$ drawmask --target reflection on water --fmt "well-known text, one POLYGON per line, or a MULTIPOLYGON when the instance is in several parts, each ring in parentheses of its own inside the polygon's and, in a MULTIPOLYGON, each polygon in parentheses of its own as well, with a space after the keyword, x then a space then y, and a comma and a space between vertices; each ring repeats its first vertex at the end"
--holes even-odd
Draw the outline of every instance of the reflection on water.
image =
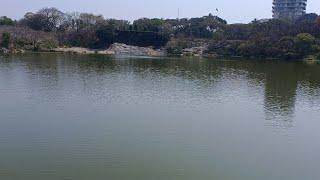
POLYGON ((267 119, 273 122, 272 124, 273 126, 288 127, 292 127, 293 125, 292 119, 294 115, 294 111, 296 98, 296 93, 298 81, 295 77, 296 76, 294 68, 291 64, 288 65, 284 64, 273 68, 269 70, 270 72, 266 75, 265 92, 265 107, 266 115, 267 119), (285 66, 286 71, 283 70, 285 66))
POLYGON ((7 180, 68 179, 187 179, 319 179, 320 173, 314 170, 320 160, 317 155, 320 143, 310 140, 320 136, 318 118, 320 114, 320 65, 297 62, 255 61, 244 60, 240 61, 226 60, 163 58, 159 59, 141 58, 113 58, 102 56, 85 56, 54 54, 30 54, 21 56, 0 57, 0 115, 0 179, 7 180), (286 131, 291 133, 289 140, 286 131), (272 130, 284 130, 278 133, 272 130))

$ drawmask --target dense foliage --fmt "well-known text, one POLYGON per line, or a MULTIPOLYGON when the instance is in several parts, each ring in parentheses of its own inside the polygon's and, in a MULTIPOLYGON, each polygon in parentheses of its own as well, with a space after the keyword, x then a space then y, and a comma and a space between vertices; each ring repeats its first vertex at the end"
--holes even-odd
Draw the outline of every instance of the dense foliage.
POLYGON ((6 16, 2 16, 1 18, 0 16, 0 25, 14 25, 15 23, 16 22, 6 16))
POLYGON ((210 44, 207 51, 209 53, 215 53, 220 55, 243 56, 261 57, 263 58, 268 57, 293 59, 302 58, 308 55, 316 53, 320 51, 320 45, 319 41, 320 35, 320 17, 315 14, 307 14, 294 21, 288 21, 276 19, 267 20, 262 22, 256 20, 248 24, 233 24, 225 26, 225 29, 217 35, 218 39, 213 40, 210 44))
POLYGON ((2 35, 1 42, 1 47, 8 48, 9 48, 11 36, 10 33, 6 32, 5 31, 2 35))
POLYGON ((278 19, 255 20, 247 24, 229 24, 224 20, 211 14, 199 18, 183 19, 164 19, 152 18, 154 19, 143 18, 130 22, 125 20, 107 19, 103 18, 103 16, 86 13, 65 13, 55 8, 44 8, 35 13, 29 12, 25 14, 24 18, 16 22, 5 16, 0 18, 0 25, 22 27, 26 27, 36 31, 46 32, 54 34, 60 45, 75 46, 85 47, 98 49, 106 48, 116 42, 139 46, 151 46, 157 48, 166 47, 169 53, 176 54, 181 54, 184 48, 189 48, 195 46, 208 46, 206 53, 225 56, 236 56, 285 58, 289 59, 296 58, 302 58, 309 55, 314 55, 319 56, 320 22, 320 17, 316 14, 307 14, 294 21, 290 21, 278 19), (202 44, 193 42, 203 42, 202 44))
POLYGON ((97 15, 85 13, 64 13, 55 8, 44 8, 35 13, 26 13, 23 19, 17 23, 23 26, 26 26, 32 29, 40 31, 54 32, 56 33, 61 44, 73 46, 79 46, 93 48, 105 48, 115 42, 124 43, 129 45, 144 46, 150 46, 158 48, 165 46, 172 36, 183 37, 206 38, 212 38, 215 32, 219 31, 224 26, 226 26, 227 22, 221 18, 211 15, 200 18, 182 19, 167 19, 167 20, 155 18, 153 19, 143 18, 133 21, 133 23, 124 20, 104 19, 101 15, 97 15))

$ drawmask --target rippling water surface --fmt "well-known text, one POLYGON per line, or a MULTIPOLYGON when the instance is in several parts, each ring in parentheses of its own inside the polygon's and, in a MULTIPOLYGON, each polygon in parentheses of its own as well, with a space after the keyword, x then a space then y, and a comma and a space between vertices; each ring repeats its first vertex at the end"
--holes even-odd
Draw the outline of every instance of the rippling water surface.
POLYGON ((320 178, 320 65, 295 62, 215 60, 205 59, 191 59, 109 58, 102 56, 83 56, 55 54, 31 54, 22 56, 0 57, 0 180, 7 180, 187 180, 314 180, 320 178))

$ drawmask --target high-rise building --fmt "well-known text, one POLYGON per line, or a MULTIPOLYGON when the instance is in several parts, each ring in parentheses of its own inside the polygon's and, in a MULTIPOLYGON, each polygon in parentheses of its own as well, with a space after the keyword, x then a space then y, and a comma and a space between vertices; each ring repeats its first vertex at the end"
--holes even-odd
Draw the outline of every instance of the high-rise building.
POLYGON ((290 19, 293 20, 298 18, 306 13, 307 0, 273 0, 273 18, 278 18, 282 19, 282 18, 286 19, 290 19))

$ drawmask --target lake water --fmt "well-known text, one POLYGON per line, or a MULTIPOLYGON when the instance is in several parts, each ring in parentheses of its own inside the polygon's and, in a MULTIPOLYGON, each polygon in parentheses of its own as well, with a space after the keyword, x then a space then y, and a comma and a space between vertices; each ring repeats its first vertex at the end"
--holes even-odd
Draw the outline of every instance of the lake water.
POLYGON ((0 180, 189 180, 315 180, 320 178, 320 65, 300 62, 255 61, 243 60, 184 59, 166 58, 159 59, 143 58, 110 58, 102 56, 85 56, 54 54, 27 54, 0 58, 0 180))

